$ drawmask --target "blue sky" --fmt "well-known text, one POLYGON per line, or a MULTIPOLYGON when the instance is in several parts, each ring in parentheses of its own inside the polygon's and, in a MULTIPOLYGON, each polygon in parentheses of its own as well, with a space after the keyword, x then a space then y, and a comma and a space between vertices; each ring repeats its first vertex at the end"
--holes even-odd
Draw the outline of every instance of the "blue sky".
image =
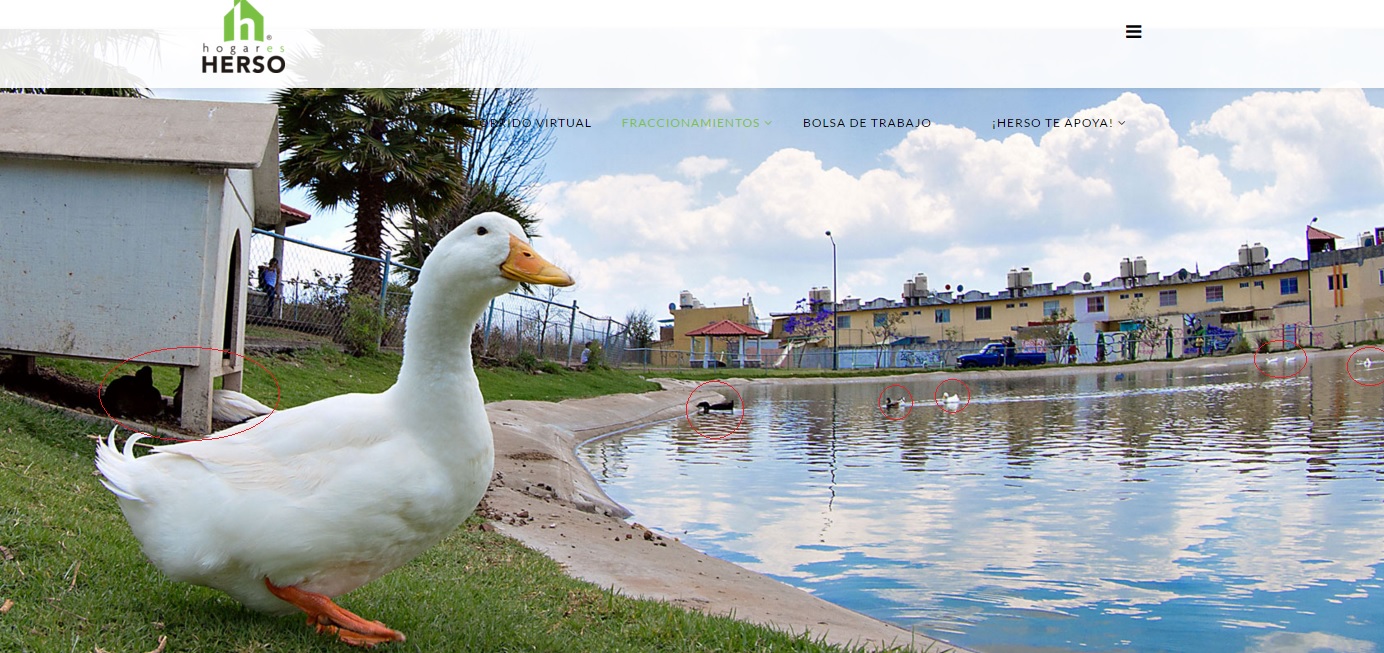
MULTIPOLYGON (((1002 289, 1008 268, 1029 265, 1037 282, 1066 283, 1089 271, 1097 280, 1115 276, 1119 259, 1143 255, 1162 274, 1199 265, 1203 271, 1232 262, 1241 242, 1265 243, 1273 261, 1303 255, 1302 228, 1313 216, 1351 245, 1360 231, 1384 225, 1384 93, 1354 89, 1308 90, 633 90, 544 89, 537 96, 552 117, 587 119, 592 128, 558 128, 539 198, 538 250, 571 270, 579 284, 566 294, 593 314, 623 316, 630 308, 647 308, 660 319, 683 288, 708 305, 737 304, 749 294, 761 315, 790 309, 812 286, 831 283, 831 245, 822 232, 830 228, 836 236, 841 296, 898 298, 904 279, 926 272, 934 289, 950 284, 989 291, 1002 289), (622 128, 621 120, 665 117, 760 119, 756 129, 622 128), (924 128, 805 128, 803 118, 926 117, 932 124, 924 128), (1124 120, 1110 127, 992 128, 995 118, 1075 118, 1124 120)), ((315 212, 313 222, 290 231, 299 238, 340 246, 346 243, 349 214, 315 212)), ((155 91, 159 97, 262 101, 266 91, 155 91)), ((283 201, 311 210, 301 192, 290 190, 283 201)))

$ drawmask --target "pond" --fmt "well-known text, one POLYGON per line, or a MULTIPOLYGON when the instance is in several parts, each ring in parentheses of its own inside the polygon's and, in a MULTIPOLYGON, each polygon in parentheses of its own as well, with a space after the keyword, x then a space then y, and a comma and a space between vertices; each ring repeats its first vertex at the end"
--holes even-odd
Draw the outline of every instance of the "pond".
MULTIPOLYGON (((800 587, 827 601, 979 651, 1380 651, 1384 642, 1384 386, 1365 387, 1347 377, 1345 356, 1317 356, 1294 378, 1268 378, 1247 362, 1189 362, 1137 371, 1105 370, 971 377, 971 402, 951 413, 933 403, 934 391, 968 395, 961 383, 933 373, 901 382, 918 404, 886 414, 876 404, 889 381, 755 385, 744 391, 745 418, 716 414, 692 417, 702 436, 681 418, 585 444, 581 458, 613 498, 632 510, 635 520, 678 537, 695 548, 800 587)), ((1352 369, 1365 384, 1384 380, 1384 365, 1352 369)))

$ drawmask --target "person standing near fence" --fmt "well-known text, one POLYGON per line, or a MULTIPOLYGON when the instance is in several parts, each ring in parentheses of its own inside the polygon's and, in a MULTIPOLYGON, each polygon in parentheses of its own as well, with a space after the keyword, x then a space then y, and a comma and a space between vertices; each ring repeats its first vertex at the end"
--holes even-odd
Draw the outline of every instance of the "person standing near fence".
POLYGON ((585 346, 581 354, 581 365, 583 369, 587 369, 591 354, 591 348, 594 343, 593 341, 588 341, 585 346))
POLYGON ((274 310, 280 284, 280 275, 279 262, 277 258, 271 258, 267 266, 261 266, 259 272, 261 288, 266 297, 266 317, 274 317, 274 310))

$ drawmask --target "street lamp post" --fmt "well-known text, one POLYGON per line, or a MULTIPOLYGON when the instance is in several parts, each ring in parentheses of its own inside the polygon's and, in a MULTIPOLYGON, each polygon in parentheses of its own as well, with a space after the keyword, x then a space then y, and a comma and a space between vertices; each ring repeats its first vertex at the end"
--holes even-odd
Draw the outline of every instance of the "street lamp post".
POLYGON ((839 344, 838 340, 839 322, 838 312, 839 302, 839 298, 837 294, 837 250, 835 241, 830 230, 824 232, 831 241, 833 254, 832 258, 833 264, 833 303, 832 317, 833 321, 833 349, 832 356, 833 370, 839 370, 839 344))
MULTIPOLYGON (((1309 318, 1308 320, 1309 328, 1308 332, 1309 346, 1313 345, 1312 339, 1313 311, 1313 301, 1311 279, 1312 279, 1310 258, 1312 253, 1311 250, 1311 236, 1312 224, 1318 222, 1318 217, 1314 216, 1307 224, 1305 228, 1306 248, 1306 261, 1308 265, 1307 285, 1308 307, 1309 318)), ((1297 344, 1298 337, 1296 329, 1294 332, 1294 342, 1288 344, 1297 344)))

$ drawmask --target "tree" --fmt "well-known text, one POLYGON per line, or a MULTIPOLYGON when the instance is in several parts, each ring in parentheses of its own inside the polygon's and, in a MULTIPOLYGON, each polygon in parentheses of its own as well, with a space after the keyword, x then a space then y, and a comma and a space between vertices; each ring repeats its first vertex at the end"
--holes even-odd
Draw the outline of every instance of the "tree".
POLYGON ((129 97, 147 97, 149 93, 142 80, 129 72, 124 64, 136 55, 147 54, 155 60, 159 55, 160 36, 153 30, 55 30, 8 29, 0 31, 0 68, 10 82, 20 86, 0 89, 7 92, 16 92, 129 97), (98 88, 68 88, 94 85, 98 88))
MULTIPOLYGON (((353 206, 355 211, 352 251, 357 254, 377 258, 383 254, 386 215, 407 208, 426 218, 438 215, 462 199, 464 169, 453 153, 476 123, 470 115, 471 93, 464 89, 377 88, 373 89, 287 89, 274 93, 274 102, 280 105, 280 149, 287 154, 279 166, 287 187, 306 187, 318 207, 353 206)), ((383 280, 379 263, 353 258, 349 287, 351 294, 378 295, 383 280)))
MULTIPOLYGON (((564 310, 564 315, 571 319, 570 309, 562 306, 557 300, 558 296, 567 292, 564 288, 548 285, 543 287, 542 307, 535 315, 539 318, 538 345, 538 356, 541 358, 545 356, 545 348, 549 326, 556 326, 566 320, 562 320, 563 315, 554 316, 553 312, 556 307, 564 310)), ((554 344, 560 344, 560 340, 554 344)))
POLYGON ((536 221, 529 204, 545 170, 543 159, 553 147, 553 128, 545 112, 536 105, 533 88, 487 88, 471 90, 474 101, 473 112, 477 125, 468 139, 455 145, 455 155, 463 170, 461 195, 457 203, 441 214, 429 217, 410 212, 396 226, 404 241, 404 259, 411 265, 419 265, 439 240, 457 226, 474 215, 491 211, 503 213, 515 219, 528 230, 536 221))
POLYGON ((654 340, 655 330, 654 320, 648 310, 640 308, 630 310, 625 317, 625 333, 627 337, 628 347, 641 350, 639 354, 640 362, 647 364, 651 355, 648 349, 654 340))
MULTIPOLYGON (((887 345, 897 337, 905 320, 905 312, 888 312, 876 315, 873 326, 871 330, 877 342, 887 345)), ((877 350, 876 368, 881 367, 887 349, 882 347, 877 350)))
POLYGON ((547 113, 537 106, 533 89, 525 88, 472 89, 475 100, 474 115, 479 124, 469 140, 458 145, 456 152, 466 171, 467 186, 488 189, 495 197, 510 198, 523 205, 532 200, 532 193, 541 182, 545 169, 543 158, 552 150, 554 126, 549 123, 547 113))
POLYGON ((1129 308, 1130 319, 1138 321, 1138 329, 1126 336, 1134 338, 1136 343, 1147 355, 1152 356, 1165 338, 1166 320, 1160 316, 1150 314, 1147 308, 1148 304, 1146 298, 1141 297, 1131 301, 1129 308))
POLYGON ((809 338, 825 335, 831 331, 835 317, 833 311, 828 309, 825 302, 800 299, 795 305, 795 314, 790 316, 784 323, 784 333, 790 337, 809 338))
POLYGON ((648 310, 642 308, 629 311, 625 317, 626 329, 632 348, 648 348, 654 340, 655 330, 654 320, 648 310))
MULTIPOLYGON (((400 261, 416 268, 420 267, 440 239, 470 217, 481 213, 493 211, 515 218, 528 233, 536 220, 530 217, 528 209, 517 198, 497 196, 492 187, 483 184, 479 187, 464 188, 461 203, 430 219, 425 219, 411 208, 396 219, 394 225, 402 243, 400 261)), ((531 290, 529 284, 522 284, 526 291, 531 290)), ((409 271, 410 279, 417 274, 409 271)))
POLYGON ((1058 311, 1050 312, 1038 326, 1025 330, 1028 337, 1041 342, 1050 355, 1056 359, 1057 356, 1067 344, 1074 322, 1066 308, 1062 308, 1058 311))
POLYGON ((152 95, 147 89, 139 88, 0 88, 0 92, 54 95, 108 97, 146 98, 152 95))

